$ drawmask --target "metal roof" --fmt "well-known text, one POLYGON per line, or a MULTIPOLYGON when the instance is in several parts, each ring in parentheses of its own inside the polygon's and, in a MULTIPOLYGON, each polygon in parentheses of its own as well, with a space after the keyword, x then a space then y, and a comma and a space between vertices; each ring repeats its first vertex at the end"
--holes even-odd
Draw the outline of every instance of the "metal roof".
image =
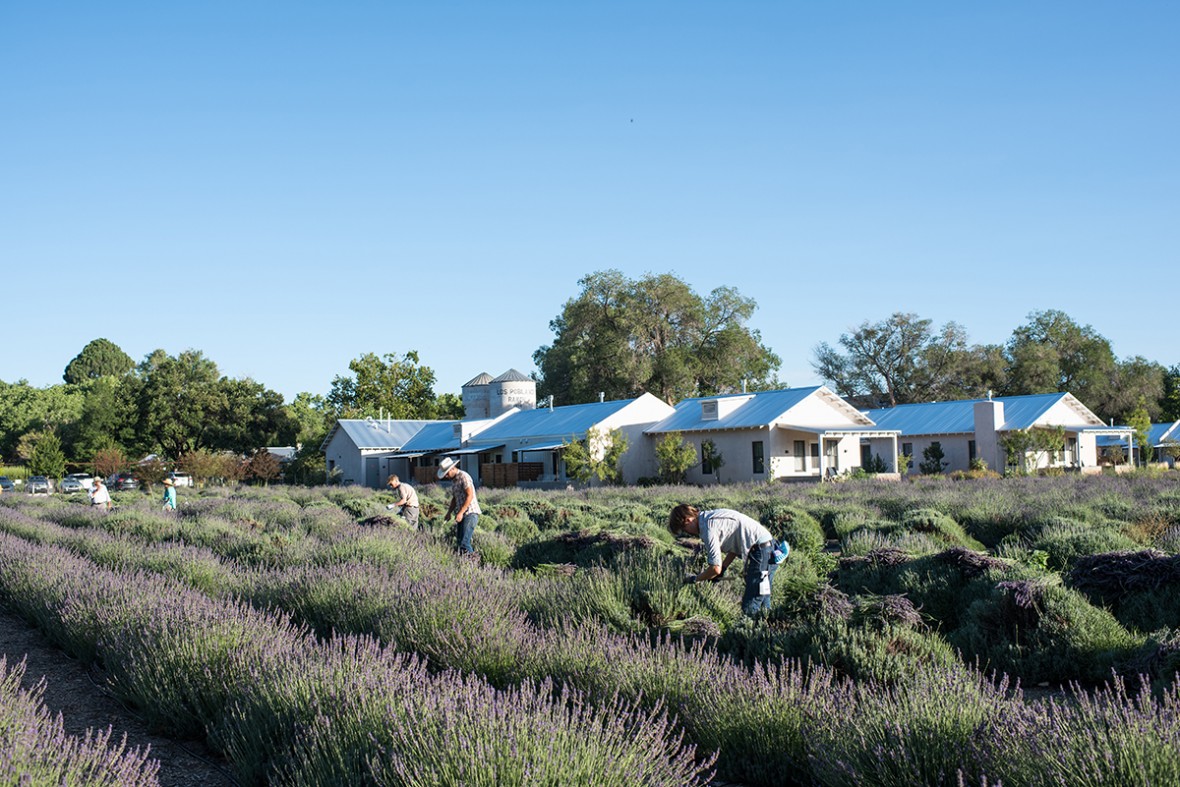
POLYGON ((555 437, 574 436, 580 439, 588 429, 627 407, 635 400, 623 400, 562 406, 551 409, 544 407, 513 413, 477 434, 479 440, 491 442, 533 437, 555 437))
POLYGON ((484 385, 491 382, 493 378, 486 372, 482 372, 461 386, 463 388, 484 385))
MULTIPOLYGON (((1150 445, 1154 448, 1159 448, 1180 442, 1180 421, 1169 423, 1152 424, 1148 434, 1150 445)), ((1121 434, 1117 436, 1099 436, 1096 440, 1097 445, 1104 447, 1123 443, 1127 441, 1127 436, 1121 434)), ((1128 431, 1133 432, 1130 427, 1119 427, 1128 431)))
POLYGON ((463 455, 476 454, 494 450, 505 447, 505 443, 476 446, 444 451, 448 455, 463 455))
POLYGON ((401 448, 425 426, 441 422, 426 420, 383 420, 361 419, 338 419, 321 445, 324 449, 339 431, 343 431, 359 450, 378 450, 382 449, 395 450, 401 448))
POLYGON ((677 404, 674 413, 645 431, 649 434, 676 432, 712 431, 731 429, 765 428, 777 423, 796 405, 812 395, 820 395, 838 409, 845 410, 852 421, 860 420, 869 426, 868 419, 822 385, 803 388, 797 388, 720 396, 699 397, 684 400, 677 404), (703 420, 701 403, 705 401, 722 401, 742 398, 746 400, 731 412, 718 419, 703 420))
POLYGON ((457 421, 443 421, 441 422, 432 422, 424 426, 409 440, 401 446, 403 452, 412 452, 433 453, 459 447, 459 440, 454 435, 454 425, 457 421))
MULTIPOLYGON (((888 408, 868 410, 866 414, 881 428, 899 430, 906 435, 937 434, 970 434, 975 432, 974 405, 987 399, 975 399, 943 402, 906 404, 888 408)), ((1025 396, 999 397, 993 400, 1004 404, 1004 422, 997 431, 1006 431, 1031 428, 1051 407, 1064 400, 1078 413, 1077 426, 1092 426, 1097 419, 1069 393, 1051 393, 1025 396)))
POLYGON ((531 378, 514 369, 509 370, 489 382, 495 383, 512 382, 534 382, 531 378))

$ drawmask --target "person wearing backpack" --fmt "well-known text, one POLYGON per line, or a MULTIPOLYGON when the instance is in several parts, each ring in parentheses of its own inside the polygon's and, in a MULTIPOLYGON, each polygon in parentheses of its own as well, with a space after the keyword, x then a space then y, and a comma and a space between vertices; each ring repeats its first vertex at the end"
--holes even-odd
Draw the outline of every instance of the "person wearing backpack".
POLYGON ((699 537, 705 549, 708 565, 700 574, 686 576, 686 582, 701 582, 719 579, 734 560, 740 557, 745 563, 745 587, 741 604, 743 613, 752 616, 770 609, 773 576, 777 569, 776 550, 783 560, 789 548, 785 542, 776 545, 773 537, 767 528, 751 517, 731 509, 700 510, 689 504, 680 504, 673 508, 669 518, 668 529, 675 536, 687 534, 699 537))

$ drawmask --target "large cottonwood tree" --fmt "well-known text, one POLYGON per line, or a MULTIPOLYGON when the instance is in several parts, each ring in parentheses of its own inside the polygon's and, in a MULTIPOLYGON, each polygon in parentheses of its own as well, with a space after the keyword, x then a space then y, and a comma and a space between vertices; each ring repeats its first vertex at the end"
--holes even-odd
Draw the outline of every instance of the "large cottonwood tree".
POLYGON ((753 390, 777 385, 774 375, 781 359, 762 344, 760 334, 746 325, 758 306, 731 287, 720 287, 703 297, 673 274, 649 274, 634 281, 615 269, 590 274, 579 281, 582 293, 565 304, 561 313, 549 323, 555 337, 552 344, 539 348, 532 356, 539 370, 538 395, 555 395, 563 404, 596 401, 600 395, 612 400, 631 398, 648 391, 672 403, 689 396, 740 391, 743 383, 753 390))

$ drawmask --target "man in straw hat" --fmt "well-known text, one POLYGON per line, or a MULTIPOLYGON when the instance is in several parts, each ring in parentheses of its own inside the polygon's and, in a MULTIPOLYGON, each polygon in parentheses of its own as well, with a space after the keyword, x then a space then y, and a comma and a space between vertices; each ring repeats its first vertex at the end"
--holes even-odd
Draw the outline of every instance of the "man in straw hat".
POLYGON ((108 511, 111 507, 111 497, 102 477, 95 477, 89 493, 90 501, 92 506, 108 511))
POLYGON ((457 544, 460 555, 474 555, 472 537, 481 511, 478 504, 473 481, 469 474, 460 469, 458 461, 451 457, 444 457, 439 466, 437 473, 438 480, 451 480, 451 499, 445 516, 449 519, 453 514, 457 529, 457 544))

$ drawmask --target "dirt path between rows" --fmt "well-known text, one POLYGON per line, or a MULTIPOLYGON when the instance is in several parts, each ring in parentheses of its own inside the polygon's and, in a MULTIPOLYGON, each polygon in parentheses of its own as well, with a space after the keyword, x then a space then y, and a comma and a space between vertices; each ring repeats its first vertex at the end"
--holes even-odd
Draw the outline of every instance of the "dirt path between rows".
POLYGON ((10 667, 26 659, 27 667, 23 683, 31 688, 44 676, 46 683, 43 702, 52 713, 61 713, 66 733, 81 738, 87 729, 104 730, 109 726, 113 727, 113 740, 117 741, 126 733, 129 748, 151 746, 150 756, 160 761, 159 782, 164 787, 235 787, 231 766, 199 742, 180 742, 151 733, 140 718, 96 684, 99 678, 92 679, 87 666, 67 655, 48 641, 43 634, 4 606, 0 606, 0 653, 6 656, 10 667))

